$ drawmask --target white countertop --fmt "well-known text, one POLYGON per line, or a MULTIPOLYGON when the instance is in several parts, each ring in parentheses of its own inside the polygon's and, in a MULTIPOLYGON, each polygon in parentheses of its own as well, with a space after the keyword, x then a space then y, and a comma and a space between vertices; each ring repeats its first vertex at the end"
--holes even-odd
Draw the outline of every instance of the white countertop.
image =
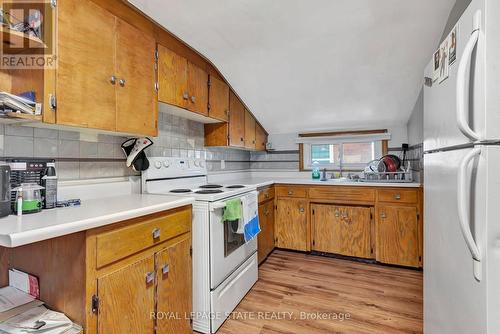
POLYGON ((187 205, 194 203, 194 198, 188 197, 177 197, 165 195, 152 195, 129 194, 120 196, 82 200, 81 206, 44 210, 39 213, 22 215, 19 219, 15 214, 0 219, 0 246, 9 247, 15 247, 74 233, 146 215, 187 205))
POLYGON ((237 180, 237 182, 246 185, 252 185, 258 188, 275 184, 285 184, 308 185, 342 186, 379 187, 395 187, 418 188, 422 184, 413 182, 411 183, 391 183, 369 182, 345 181, 333 179, 333 180, 322 181, 318 180, 295 178, 279 178, 252 177, 250 178, 242 178, 237 180))

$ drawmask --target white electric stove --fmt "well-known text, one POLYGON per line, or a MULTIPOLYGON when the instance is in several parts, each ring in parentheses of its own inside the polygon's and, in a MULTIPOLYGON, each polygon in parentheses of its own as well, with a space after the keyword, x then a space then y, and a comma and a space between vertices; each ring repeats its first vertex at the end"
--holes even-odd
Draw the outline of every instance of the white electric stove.
POLYGON ((193 159, 162 157, 149 157, 150 167, 142 173, 142 189, 143 193, 193 197, 196 201, 193 206, 192 246, 193 250, 193 329, 203 333, 215 333, 225 320, 255 283, 258 277, 257 246, 256 238, 245 243, 243 235, 236 233, 238 222, 227 222, 222 219, 226 200, 240 198, 249 194, 257 196, 256 188, 248 185, 232 184, 208 184, 206 162, 202 159, 193 159))

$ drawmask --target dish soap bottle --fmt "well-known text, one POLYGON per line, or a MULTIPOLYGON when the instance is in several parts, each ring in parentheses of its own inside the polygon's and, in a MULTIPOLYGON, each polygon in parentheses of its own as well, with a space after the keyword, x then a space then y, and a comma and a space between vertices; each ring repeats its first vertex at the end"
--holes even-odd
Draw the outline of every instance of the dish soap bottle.
POLYGON ((315 180, 320 179, 320 172, 319 163, 318 161, 314 161, 312 165, 312 179, 315 180))

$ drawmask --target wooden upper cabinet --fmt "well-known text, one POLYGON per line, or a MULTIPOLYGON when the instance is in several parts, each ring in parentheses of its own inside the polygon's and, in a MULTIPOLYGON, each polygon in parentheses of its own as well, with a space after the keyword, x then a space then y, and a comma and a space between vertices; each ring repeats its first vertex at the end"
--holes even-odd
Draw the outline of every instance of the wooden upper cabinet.
POLYGON ((160 314, 176 314, 178 318, 167 317, 157 320, 157 334, 191 333, 192 331, 189 316, 192 311, 192 271, 190 251, 191 247, 191 235, 184 235, 180 240, 169 246, 165 249, 157 253, 155 257, 158 266, 157 275, 157 312, 160 314))
POLYGON ((220 80, 213 76, 209 76, 209 117, 217 119, 223 121, 228 121, 229 107, 229 87, 224 81, 220 80))
MULTIPOLYGON (((107 11, 90 1, 69 0, 58 3, 58 64, 56 84, 57 102, 56 124, 94 128, 112 131, 116 131, 116 96, 115 87, 110 81, 115 74, 115 33, 116 17, 107 11), (83 26, 74 22, 87 22, 83 26)), ((54 92, 45 92, 49 94, 54 92)))
POLYGON ((158 97, 159 101, 169 104, 184 108, 187 108, 189 96, 188 91, 188 84, 187 59, 181 56, 161 45, 158 45, 158 86, 159 84, 158 97))
POLYGON ((117 81, 116 89, 117 95, 116 128, 118 132, 148 134, 146 135, 157 136, 157 109, 155 85, 156 81, 155 68, 155 60, 154 56, 156 48, 156 43, 153 38, 121 20, 117 20, 116 56, 117 81), (141 41, 138 45, 137 41, 141 41))
POLYGON ((311 206, 312 214, 312 236, 313 242, 312 249, 316 251, 338 254, 348 256, 367 258, 372 257, 371 242, 371 209, 367 207, 343 206, 315 204, 311 206))
POLYGON ((229 142, 230 146, 241 147, 245 147, 245 109, 242 103, 236 95, 231 91, 230 96, 230 103, 229 126, 229 142))
POLYGON ((251 149, 255 149, 256 145, 256 123, 255 119, 251 113, 247 110, 245 108, 245 147, 251 149))
POLYGON ((286 198, 286 199, 277 199, 277 208, 275 224, 275 229, 276 247, 302 251, 306 251, 310 250, 310 238, 308 221, 307 216, 308 201, 305 199, 300 199, 286 198))
POLYGON ((255 134, 255 140, 256 144, 255 145, 255 149, 259 151, 265 151, 266 149, 267 138, 268 138, 266 133, 264 129, 261 125, 257 123, 256 125, 255 134))
POLYGON ((421 240, 419 240, 419 231, 417 211, 417 207, 390 205, 382 205, 377 208, 376 241, 376 253, 377 261, 384 263, 416 267, 420 266, 420 255, 419 253, 421 240))
POLYGON ((149 316, 155 309, 155 279, 154 275, 155 271, 154 258, 151 256, 129 265, 98 279, 97 286, 99 298, 98 333, 109 333, 111 334, 130 333, 131 329, 136 333, 152 334, 155 332, 154 327, 154 320, 149 316))
POLYGON ((201 114, 208 117, 208 73, 204 70, 193 64, 188 61, 188 92, 189 96, 188 105, 188 110, 201 114))

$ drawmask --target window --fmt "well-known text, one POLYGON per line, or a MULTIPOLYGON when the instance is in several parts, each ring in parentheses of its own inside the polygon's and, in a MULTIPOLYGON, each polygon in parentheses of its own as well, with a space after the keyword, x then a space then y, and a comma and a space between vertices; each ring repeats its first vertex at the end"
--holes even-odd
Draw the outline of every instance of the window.
POLYGON ((375 159, 379 158, 383 155, 382 142, 391 136, 386 133, 381 134, 359 135, 320 137, 313 137, 299 138, 299 141, 303 146, 302 152, 303 156, 303 169, 312 169, 313 163, 318 162, 320 168, 326 168, 330 170, 348 169, 351 170, 363 170, 367 163, 375 159))

